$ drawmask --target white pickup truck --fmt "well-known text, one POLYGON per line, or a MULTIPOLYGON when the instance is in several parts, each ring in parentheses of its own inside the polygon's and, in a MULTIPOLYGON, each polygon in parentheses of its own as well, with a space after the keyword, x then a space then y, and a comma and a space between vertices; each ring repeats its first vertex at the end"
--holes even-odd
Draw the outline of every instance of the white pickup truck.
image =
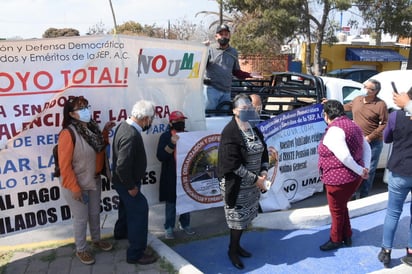
MULTIPOLYGON (((271 80, 259 81, 237 81, 232 90, 232 97, 239 93, 246 93, 250 94, 255 93, 259 94, 262 98, 264 111, 272 116, 288 110, 314 103, 320 102, 322 98, 335 99, 343 103, 349 102, 359 95, 364 94, 362 88, 364 84, 350 80, 323 76, 319 77, 297 73, 287 72, 274 74, 271 80)), ((382 87, 378 96, 384 100, 388 106, 389 111, 397 108, 394 104, 392 98, 392 87, 390 82, 394 80, 399 92, 407 92, 412 85, 412 70, 395 70, 382 72, 371 77, 381 82, 382 87)), ((231 117, 228 110, 224 116, 211 116, 206 119, 207 129, 222 129, 227 123, 231 117)), ((388 158, 390 150, 390 145, 385 144, 382 151, 378 165, 378 168, 385 168, 388 158)), ((351 112, 347 115, 351 118, 351 112)))
MULTIPOLYGON (((293 109, 316 103, 320 103, 323 98, 334 99, 338 100, 344 103, 351 101, 354 97, 360 94, 363 84, 351 80, 329 77, 320 77, 297 73, 289 72, 274 74, 270 80, 243 80, 235 81, 232 90, 232 98, 237 94, 242 93, 251 94, 255 93, 260 95, 262 99, 264 113, 270 116, 274 116, 280 113, 293 109)), ((224 109, 218 109, 215 111, 208 111, 206 121, 208 129, 219 129, 227 123, 231 117, 231 110, 224 109)), ((228 107, 229 102, 221 105, 228 107)))

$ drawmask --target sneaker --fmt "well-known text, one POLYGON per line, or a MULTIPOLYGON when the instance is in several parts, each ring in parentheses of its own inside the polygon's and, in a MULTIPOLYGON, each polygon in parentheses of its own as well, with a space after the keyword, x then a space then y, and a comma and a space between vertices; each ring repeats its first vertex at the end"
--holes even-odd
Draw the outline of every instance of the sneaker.
POLYGON ((169 227, 171 228, 167 228, 165 231, 165 239, 174 239, 175 237, 174 238, 173 228, 169 227))
POLYGON ((391 258, 391 251, 390 249, 386 249, 382 247, 382 248, 378 256, 379 261, 381 261, 384 265, 384 267, 388 268, 390 264, 391 258))
POLYGON ((408 248, 406 249, 407 255, 401 258, 402 263, 406 264, 407 265, 412 266, 412 253, 410 253, 408 252, 408 248))
POLYGON ((97 242, 93 242, 92 246, 99 249, 103 251, 108 251, 112 250, 113 246, 109 242, 103 241, 99 241, 97 242))
POLYGON ((179 224, 179 228, 182 232, 183 231, 188 235, 194 235, 195 233, 190 226, 184 227, 181 226, 181 224, 179 224))
POLYGON ((95 263, 95 261, 94 257, 90 252, 86 251, 81 251, 83 252, 76 252, 76 255, 83 264, 90 265, 95 263))

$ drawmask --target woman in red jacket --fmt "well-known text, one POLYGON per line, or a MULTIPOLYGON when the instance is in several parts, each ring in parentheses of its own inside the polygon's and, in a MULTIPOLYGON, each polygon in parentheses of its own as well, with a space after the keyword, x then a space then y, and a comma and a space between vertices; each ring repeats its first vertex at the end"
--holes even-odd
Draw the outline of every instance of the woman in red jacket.
POLYGON ((333 100, 329 100, 324 103, 324 120, 328 125, 318 147, 319 159, 318 163, 321 179, 325 186, 328 204, 331 215, 331 222, 330 239, 324 244, 319 247, 323 251, 334 250, 340 248, 344 243, 347 247, 352 245, 352 232, 347 205, 348 202, 359 186, 363 179, 368 178, 368 171, 370 164, 371 153, 370 148, 363 136, 362 131, 355 123, 346 116, 343 106, 339 101, 333 100))

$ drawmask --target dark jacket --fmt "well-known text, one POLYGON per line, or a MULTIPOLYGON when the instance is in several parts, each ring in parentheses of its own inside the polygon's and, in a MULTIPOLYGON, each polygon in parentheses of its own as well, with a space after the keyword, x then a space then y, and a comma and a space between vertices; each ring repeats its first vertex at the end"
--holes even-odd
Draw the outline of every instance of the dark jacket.
POLYGON ((398 110, 391 113, 389 117, 389 121, 387 126, 384 131, 384 139, 385 143, 389 143, 393 142, 392 152, 388 161, 387 166, 390 171, 403 176, 412 176, 412 140, 411 136, 412 132, 412 122, 411 117, 403 110, 398 110))
POLYGON ((135 128, 124 121, 117 127, 114 137, 112 146, 113 152, 112 161, 113 159, 112 176, 113 185, 121 184, 129 190, 133 189, 136 185, 140 189, 141 184, 146 172, 147 163, 146 154, 142 137, 140 133, 135 128))
POLYGON ((176 169, 176 162, 174 153, 170 153, 165 150, 166 145, 171 149, 175 150, 175 145, 171 141, 171 133, 170 128, 160 136, 157 148, 157 152, 156 154, 157 158, 161 163, 161 171, 159 189, 159 201, 163 201, 175 203, 176 201, 176 176, 177 178, 176 169))
MULTIPOLYGON (((246 146, 234 117, 233 117, 231 121, 226 125, 222 132, 218 153, 218 174, 219 180, 224 177, 225 179, 225 203, 232 208, 236 203, 237 196, 240 188, 241 178, 233 173, 233 171, 238 169, 241 165, 246 163, 247 153, 246 146)), ((268 163, 268 153, 266 144, 264 140, 263 136, 257 128, 252 128, 264 145, 264 150, 262 154, 262 163, 268 163)))

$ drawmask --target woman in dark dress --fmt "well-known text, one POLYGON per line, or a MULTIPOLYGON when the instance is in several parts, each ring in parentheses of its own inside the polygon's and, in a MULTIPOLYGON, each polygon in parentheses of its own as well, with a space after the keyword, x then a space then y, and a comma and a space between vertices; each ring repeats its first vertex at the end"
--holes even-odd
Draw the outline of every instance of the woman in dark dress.
POLYGON ((225 207, 224 207, 227 224, 230 230, 230 241, 228 255, 232 263, 236 268, 241 269, 245 268, 239 257, 250 257, 251 253, 243 249, 240 245, 240 239, 243 232, 251 222, 258 215, 259 200, 261 191, 265 191, 266 189, 264 184, 267 176, 268 162, 268 151, 262 135, 257 129, 252 127, 248 121, 256 119, 257 114, 252 105, 250 97, 244 94, 239 94, 233 100, 233 112, 234 116, 222 131, 218 154, 218 174, 220 182, 220 186, 224 199, 225 207))

